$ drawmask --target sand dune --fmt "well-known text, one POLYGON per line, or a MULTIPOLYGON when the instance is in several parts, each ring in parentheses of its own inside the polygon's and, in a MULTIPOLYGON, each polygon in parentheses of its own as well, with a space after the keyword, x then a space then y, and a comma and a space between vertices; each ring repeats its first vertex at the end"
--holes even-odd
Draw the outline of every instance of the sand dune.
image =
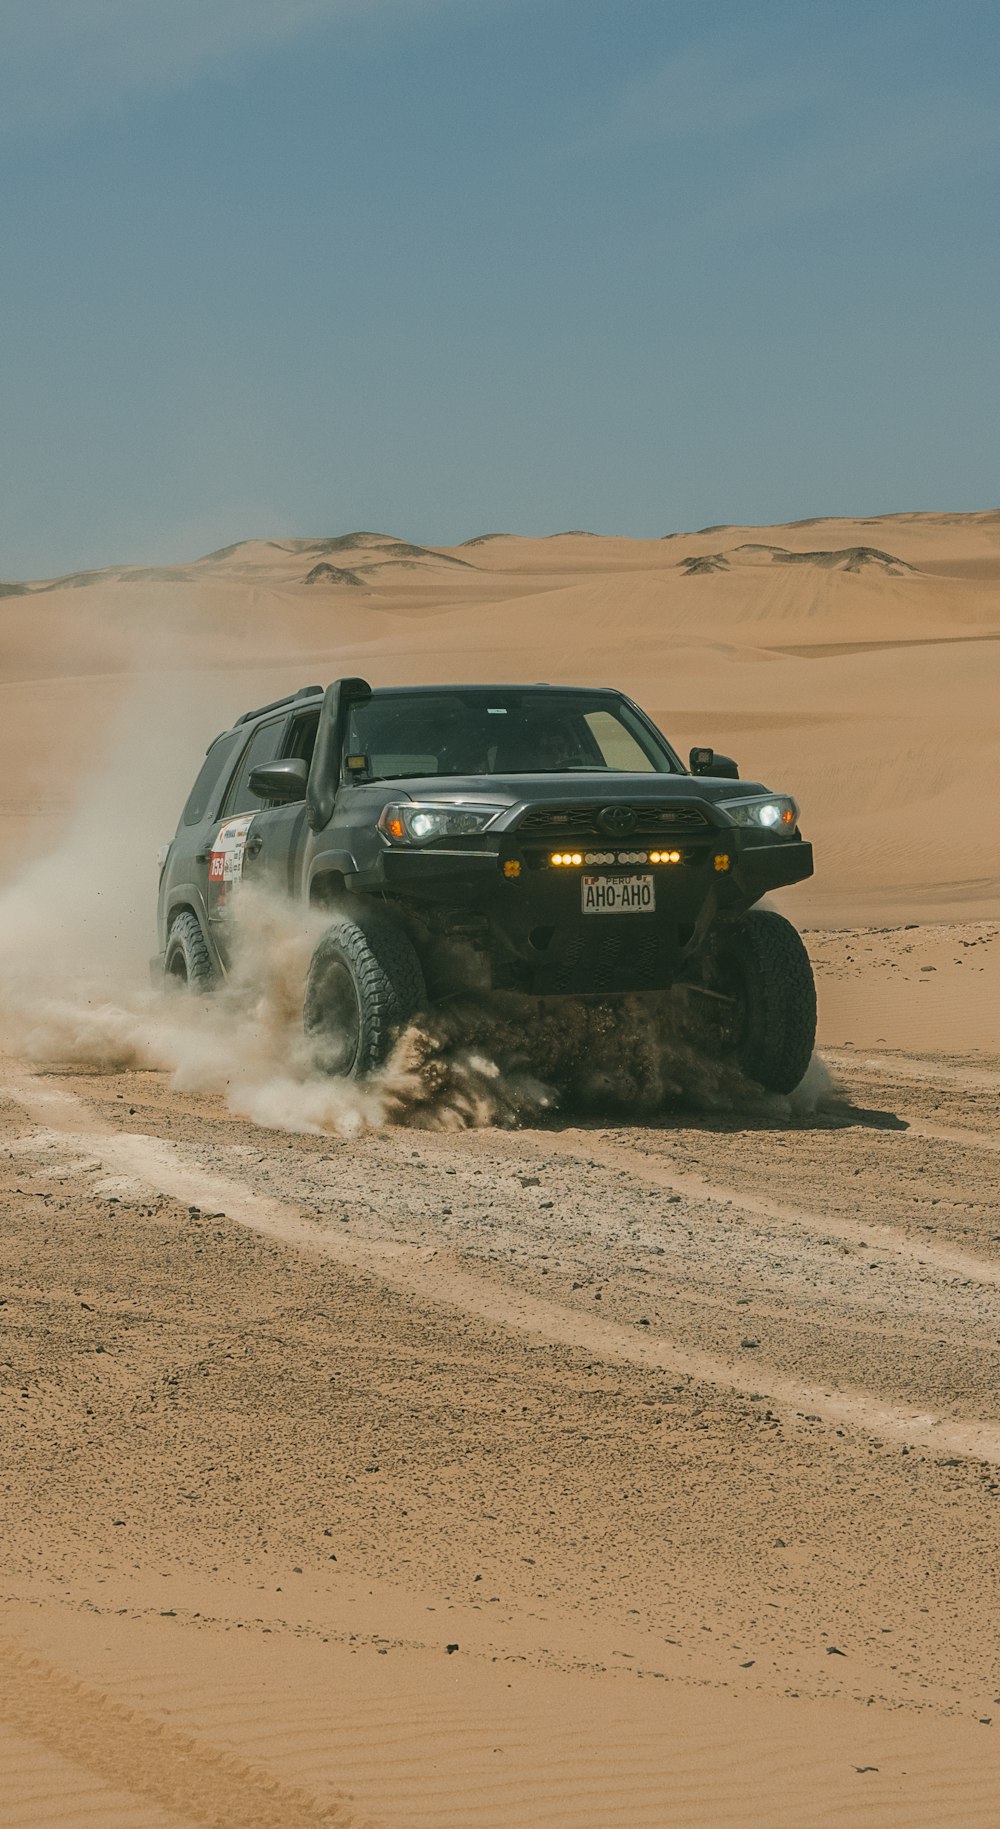
MULTIPOLYGON (((1000 1487, 999 798, 1000 512, 703 529, 644 542, 573 531, 538 540, 487 532, 449 550, 375 531, 242 541, 191 561, 0 584, 0 875, 45 858, 2 902, 10 1052, 0 1063, 0 1517, 6 1613, 0 1649, 0 1821, 14 1829, 723 1829, 993 1829, 1000 1773, 996 1526, 1000 1487), (796 793, 819 869, 782 904, 810 932, 824 1060, 791 1103, 687 1078, 646 1122, 627 1105, 519 1103, 486 1061, 432 1053, 422 1082, 407 1055, 396 1102, 298 1081, 282 1046, 296 1007, 295 934, 235 1016, 154 1003, 142 988, 158 846, 170 832, 206 741, 248 706, 348 672, 382 683, 473 678, 615 683, 644 703, 680 748, 707 741, 738 758, 744 775, 796 793)), ((647 1069, 621 1033, 607 1043, 621 1085, 647 1069)))
MULTIPOLYGON (((573 532, 535 541, 497 533, 453 550, 424 547, 373 531, 310 539, 252 539, 169 569, 117 568, 25 585, 0 603, 2 642, 0 760, 12 789, 0 817, 5 861, 30 843, 46 844, 74 800, 77 756, 100 748, 111 708, 144 673, 163 678, 180 702, 195 675, 203 698, 205 739, 247 705, 309 680, 359 671, 377 683, 466 678, 614 682, 640 699, 681 749, 702 741, 737 756, 745 775, 797 793, 822 866, 815 882, 795 891, 794 906, 805 923, 989 917, 1000 887, 1000 812, 996 795, 982 791, 1000 763, 995 707, 1000 679, 1000 515, 910 515, 754 529, 729 527, 645 542, 573 532), (40 717, 48 724, 45 745, 36 742, 40 717)), ((192 757, 165 755, 182 795, 192 757)))

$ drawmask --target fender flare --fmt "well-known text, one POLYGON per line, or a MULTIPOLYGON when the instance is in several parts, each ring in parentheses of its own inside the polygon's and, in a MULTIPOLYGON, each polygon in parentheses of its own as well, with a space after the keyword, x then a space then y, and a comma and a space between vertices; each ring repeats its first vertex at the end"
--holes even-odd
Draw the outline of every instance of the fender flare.
POLYGON ((307 881, 305 887, 307 901, 312 902, 314 898, 314 887, 318 879, 328 876, 338 876, 345 880, 357 874, 358 864, 352 853, 345 850, 330 849, 316 854, 310 861, 307 881))

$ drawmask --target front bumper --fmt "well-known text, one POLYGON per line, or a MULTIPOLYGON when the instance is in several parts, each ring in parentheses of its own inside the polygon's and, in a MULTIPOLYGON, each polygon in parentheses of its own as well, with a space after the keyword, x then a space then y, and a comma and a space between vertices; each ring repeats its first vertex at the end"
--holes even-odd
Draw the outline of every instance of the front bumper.
MULTIPOLYGON (((668 988, 718 918, 742 913, 769 891, 807 878, 813 871, 812 846, 799 838, 758 841, 758 836, 718 827, 695 841, 677 840, 680 862, 667 865, 617 862, 622 846, 614 847, 616 862, 553 868, 548 847, 518 847, 516 833, 499 835, 488 848, 479 839, 477 848, 386 848, 374 880, 357 879, 348 886, 398 901, 432 937, 462 936, 488 960, 488 982, 495 988, 521 989, 538 994, 621 992, 668 988), (654 874, 657 907, 649 913, 607 914, 582 912, 580 880, 583 874, 654 874), (514 877, 503 874, 510 865, 520 866, 514 877)), ((447 980, 434 985, 438 995, 450 989, 447 980)), ((649 848, 640 839, 630 855, 649 848)))

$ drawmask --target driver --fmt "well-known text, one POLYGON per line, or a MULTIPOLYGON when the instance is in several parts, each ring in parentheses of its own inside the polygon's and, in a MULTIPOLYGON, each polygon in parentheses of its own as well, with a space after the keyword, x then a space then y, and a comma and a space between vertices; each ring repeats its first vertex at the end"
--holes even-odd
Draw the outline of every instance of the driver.
POLYGON ((505 731, 503 743, 498 745, 494 766, 499 773, 508 768, 514 772, 560 772, 580 764, 579 746, 566 723, 538 722, 525 720, 505 731))

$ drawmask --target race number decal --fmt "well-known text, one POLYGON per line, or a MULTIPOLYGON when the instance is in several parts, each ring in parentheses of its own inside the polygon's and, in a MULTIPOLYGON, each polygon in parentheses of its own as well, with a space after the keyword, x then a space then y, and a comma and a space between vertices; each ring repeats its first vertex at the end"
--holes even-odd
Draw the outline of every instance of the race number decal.
POLYGON ((239 882, 242 877, 247 836, 255 814, 250 813, 228 820, 217 832, 210 851, 208 879, 210 888, 214 891, 217 904, 221 904, 226 898, 232 885, 239 882))

